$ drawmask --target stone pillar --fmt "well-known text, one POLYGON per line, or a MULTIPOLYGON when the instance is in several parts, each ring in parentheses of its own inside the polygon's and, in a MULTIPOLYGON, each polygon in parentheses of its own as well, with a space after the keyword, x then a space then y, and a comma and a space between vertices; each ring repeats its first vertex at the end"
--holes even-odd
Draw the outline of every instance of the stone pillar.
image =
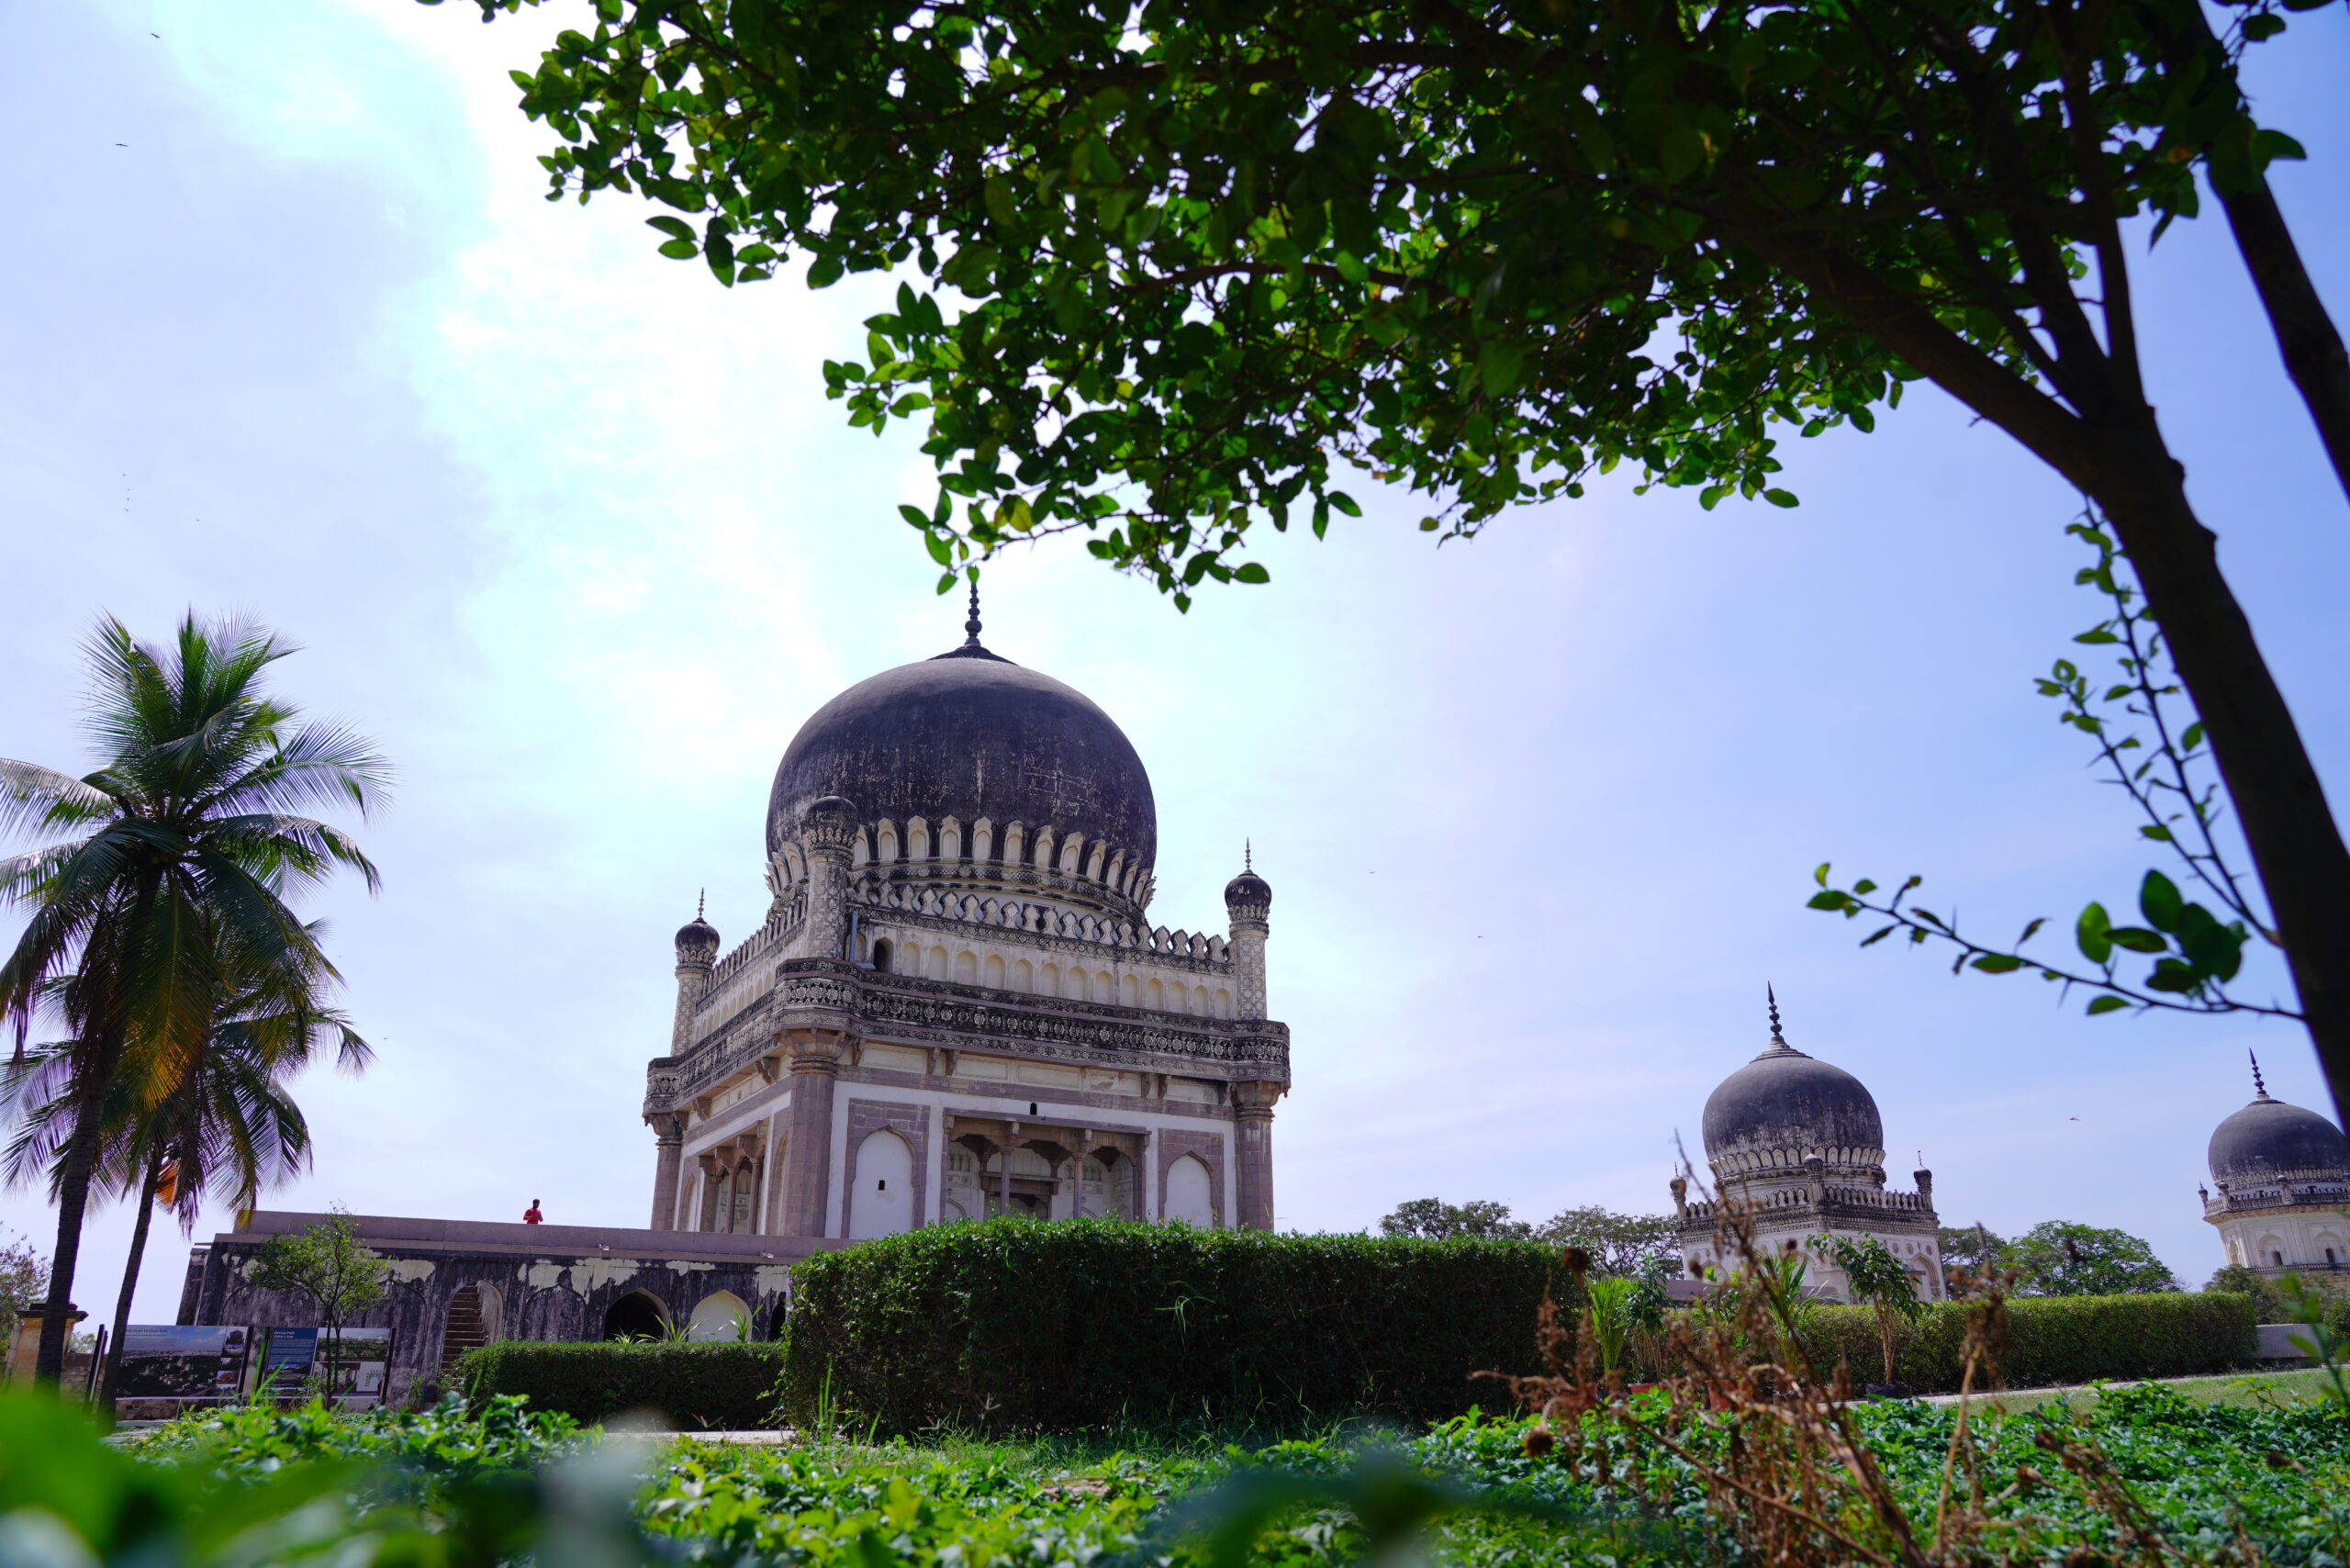
POLYGON ((790 1057, 791 1088, 785 1174, 787 1183, 784 1235, 821 1237, 827 1234, 831 1167, 833 1111, 842 1041, 838 1032, 828 1030, 794 1030, 783 1039, 790 1057))
POLYGON ((1228 938, 1236 994, 1235 1017, 1243 1020, 1262 1020, 1268 1017, 1265 947, 1269 934, 1270 885, 1249 868, 1228 883, 1225 892, 1230 922, 1228 938))
POLYGON ((658 1231, 677 1230, 677 1191, 682 1163, 681 1155, 685 1127, 683 1116, 674 1114, 649 1115, 646 1119, 656 1135, 656 1164, 655 1189, 653 1196, 650 1228, 658 1231))
POLYGON ((854 805, 839 796, 819 798, 809 809, 802 844, 808 865, 809 884, 807 911, 794 957, 836 959, 845 958, 847 882, 856 819, 854 805))
POLYGON ((1237 1224, 1239 1227, 1271 1230, 1275 1222, 1270 1132, 1274 1103, 1287 1085, 1263 1081, 1246 1081, 1230 1086, 1236 1118, 1236 1153, 1237 1224))

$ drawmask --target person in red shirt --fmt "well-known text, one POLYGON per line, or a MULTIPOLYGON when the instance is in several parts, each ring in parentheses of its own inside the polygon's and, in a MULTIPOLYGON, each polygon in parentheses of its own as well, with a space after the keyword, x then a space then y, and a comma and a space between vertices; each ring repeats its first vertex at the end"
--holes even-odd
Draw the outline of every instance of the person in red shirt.
POLYGON ((538 1199, 534 1198, 523 1216, 523 1223, 534 1226, 543 1223, 543 1217, 538 1199))

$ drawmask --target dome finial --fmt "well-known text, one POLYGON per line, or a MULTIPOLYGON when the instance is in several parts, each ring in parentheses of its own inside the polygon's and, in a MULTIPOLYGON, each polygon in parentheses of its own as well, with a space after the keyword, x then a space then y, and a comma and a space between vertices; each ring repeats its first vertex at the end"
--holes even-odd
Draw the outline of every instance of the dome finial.
POLYGON ((1244 870, 1253 870, 1253 857, 1252 840, 1244 837, 1244 870))
POLYGON ((698 895, 696 919, 699 921, 705 919, 706 904, 706 888, 698 890, 698 895))
POLYGON ((2255 1088, 2255 1101, 2266 1101, 2271 1098, 2266 1089, 2264 1078, 2257 1061, 2256 1052, 2248 1050, 2255 1088))
POLYGON ((1773 1044, 1784 1047, 1785 1043, 1779 1012, 1776 1005, 1774 991, 1771 983, 1766 981, 1766 1000, 1773 1044))
POLYGON ((978 577, 975 570, 970 579, 968 613, 965 627, 968 638, 963 647, 975 649, 979 647, 980 622, 978 577))

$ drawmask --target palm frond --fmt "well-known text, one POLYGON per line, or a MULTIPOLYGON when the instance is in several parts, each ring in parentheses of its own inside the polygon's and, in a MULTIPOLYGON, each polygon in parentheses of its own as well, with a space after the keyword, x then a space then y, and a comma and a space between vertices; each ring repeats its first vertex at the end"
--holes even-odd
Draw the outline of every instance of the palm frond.
POLYGON ((46 834, 68 830, 108 818, 118 809, 114 797, 90 783, 31 763, 0 757, 0 833, 28 831, 46 834))

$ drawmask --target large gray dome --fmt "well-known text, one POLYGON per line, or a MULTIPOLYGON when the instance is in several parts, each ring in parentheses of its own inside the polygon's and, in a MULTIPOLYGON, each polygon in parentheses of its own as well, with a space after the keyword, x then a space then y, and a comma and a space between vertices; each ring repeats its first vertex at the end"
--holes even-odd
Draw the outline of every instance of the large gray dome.
POLYGON ((797 834, 809 806, 826 794, 846 797, 861 820, 956 817, 967 826, 984 816, 1001 829, 1013 821, 1107 842, 1134 863, 1151 864, 1157 849, 1153 790, 1141 760, 1118 726, 1093 701, 1059 681, 1001 658, 972 643, 944 655, 885 671, 843 691, 803 723, 782 759, 771 793, 767 832, 770 850, 797 834))
POLYGON ((1703 1137, 1708 1158, 1717 1162, 1739 1156, 1792 1155, 1798 1163, 1804 1151, 1820 1151, 1830 1165, 1881 1159, 1884 1131, 1877 1105, 1865 1087, 1850 1073, 1796 1050, 1776 1036, 1766 1049, 1724 1080, 1708 1098, 1703 1114, 1703 1137))
POLYGON ((2344 1172, 2350 1165, 2344 1135, 2331 1121, 2312 1111, 2273 1099, 2263 1089, 2254 1101, 2224 1120, 2213 1133, 2207 1152, 2211 1177, 2223 1183, 2263 1182, 2308 1174, 2344 1172))

